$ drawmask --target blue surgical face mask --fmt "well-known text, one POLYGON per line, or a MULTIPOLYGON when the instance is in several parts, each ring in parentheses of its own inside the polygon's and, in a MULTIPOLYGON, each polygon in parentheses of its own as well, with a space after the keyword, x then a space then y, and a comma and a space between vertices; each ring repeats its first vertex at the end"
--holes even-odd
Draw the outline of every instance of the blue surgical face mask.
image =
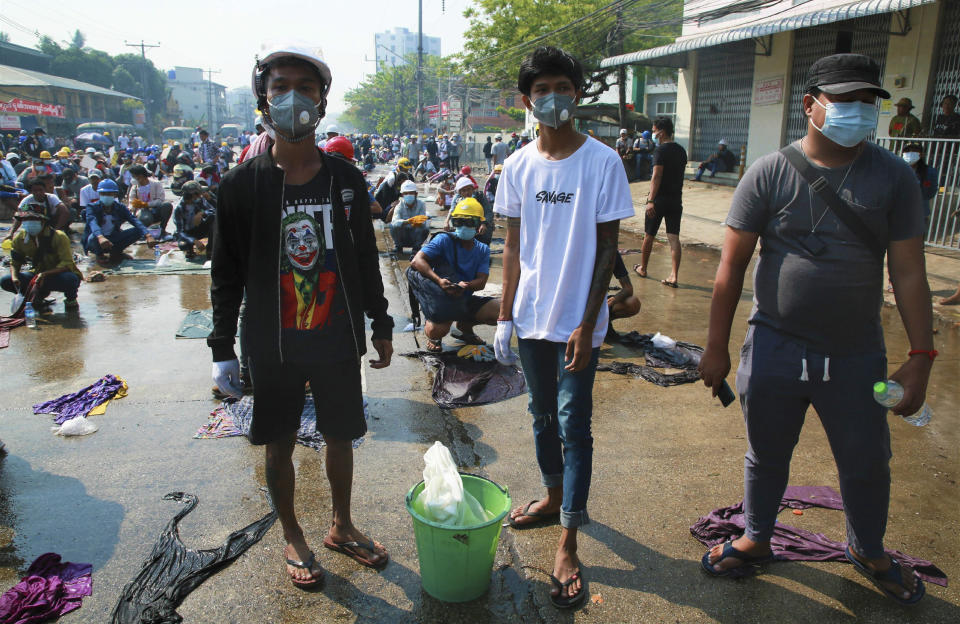
POLYGON ((574 100, 571 96, 551 92, 539 98, 533 102, 533 115, 539 122, 553 128, 557 128, 573 119, 573 115, 576 109, 576 105, 574 100))
POLYGON ((476 228, 465 226, 460 226, 455 229, 455 235, 460 239, 466 241, 472 240, 476 235, 476 228))
POLYGON ((830 102, 825 105, 815 98, 815 103, 826 110, 823 126, 817 129, 827 138, 837 144, 846 147, 853 147, 861 143, 877 126, 878 110, 875 105, 860 101, 848 102, 830 102))
POLYGON ((904 152, 902 155, 903 160, 909 165, 913 165, 919 161, 921 156, 919 152, 904 152))
POLYGON ((28 220, 21 223, 21 227, 28 235, 33 236, 37 236, 41 231, 43 227, 43 223, 38 220, 28 220))
POLYGON ((114 196, 108 195, 99 195, 100 201, 103 206, 108 207, 112 206, 116 199, 114 196))
POLYGON ((408 206, 412 206, 416 204, 417 198, 415 195, 405 195, 403 199, 404 203, 408 206))

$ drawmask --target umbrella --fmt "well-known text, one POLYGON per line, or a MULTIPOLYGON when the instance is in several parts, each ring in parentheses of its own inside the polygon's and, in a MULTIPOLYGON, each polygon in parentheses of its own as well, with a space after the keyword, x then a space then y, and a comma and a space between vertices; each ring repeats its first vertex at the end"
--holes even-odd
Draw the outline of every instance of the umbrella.
POLYGON ((110 139, 99 133, 87 132, 76 136, 75 139, 77 142, 96 143, 107 145, 111 145, 113 143, 110 139))

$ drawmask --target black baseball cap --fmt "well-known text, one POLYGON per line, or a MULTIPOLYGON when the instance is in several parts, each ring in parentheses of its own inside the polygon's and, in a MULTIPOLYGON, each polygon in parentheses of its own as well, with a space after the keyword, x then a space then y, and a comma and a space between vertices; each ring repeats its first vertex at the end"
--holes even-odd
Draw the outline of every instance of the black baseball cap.
POLYGON ((807 92, 814 88, 826 93, 834 95, 847 93, 862 89, 868 89, 880 97, 886 99, 890 98, 890 93, 881 87, 880 66, 874 59, 864 55, 848 54, 836 54, 818 59, 808 70, 805 88, 807 92))

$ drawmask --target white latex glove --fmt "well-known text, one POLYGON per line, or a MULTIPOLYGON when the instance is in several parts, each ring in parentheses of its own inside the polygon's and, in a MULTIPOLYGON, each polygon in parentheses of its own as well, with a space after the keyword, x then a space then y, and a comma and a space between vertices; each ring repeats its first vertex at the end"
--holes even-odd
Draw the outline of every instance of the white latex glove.
POLYGON ((504 365, 511 365, 518 361, 518 356, 511 350, 510 345, 514 329, 514 325, 512 321, 498 321, 497 328, 494 339, 494 350, 497 361, 504 365))
POLYGON ((213 363, 212 372, 212 376, 213 380, 221 391, 226 394, 238 399, 242 398, 243 394, 240 378, 240 367, 238 359, 234 358, 235 359, 213 363))

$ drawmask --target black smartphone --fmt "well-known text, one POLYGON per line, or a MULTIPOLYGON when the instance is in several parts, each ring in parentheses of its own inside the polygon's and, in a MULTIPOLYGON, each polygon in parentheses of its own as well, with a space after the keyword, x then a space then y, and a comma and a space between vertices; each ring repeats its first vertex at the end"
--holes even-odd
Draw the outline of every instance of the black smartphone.
POLYGON ((732 389, 729 385, 726 380, 724 380, 718 392, 717 396, 720 400, 723 406, 726 407, 730 405, 736 398, 732 389))

